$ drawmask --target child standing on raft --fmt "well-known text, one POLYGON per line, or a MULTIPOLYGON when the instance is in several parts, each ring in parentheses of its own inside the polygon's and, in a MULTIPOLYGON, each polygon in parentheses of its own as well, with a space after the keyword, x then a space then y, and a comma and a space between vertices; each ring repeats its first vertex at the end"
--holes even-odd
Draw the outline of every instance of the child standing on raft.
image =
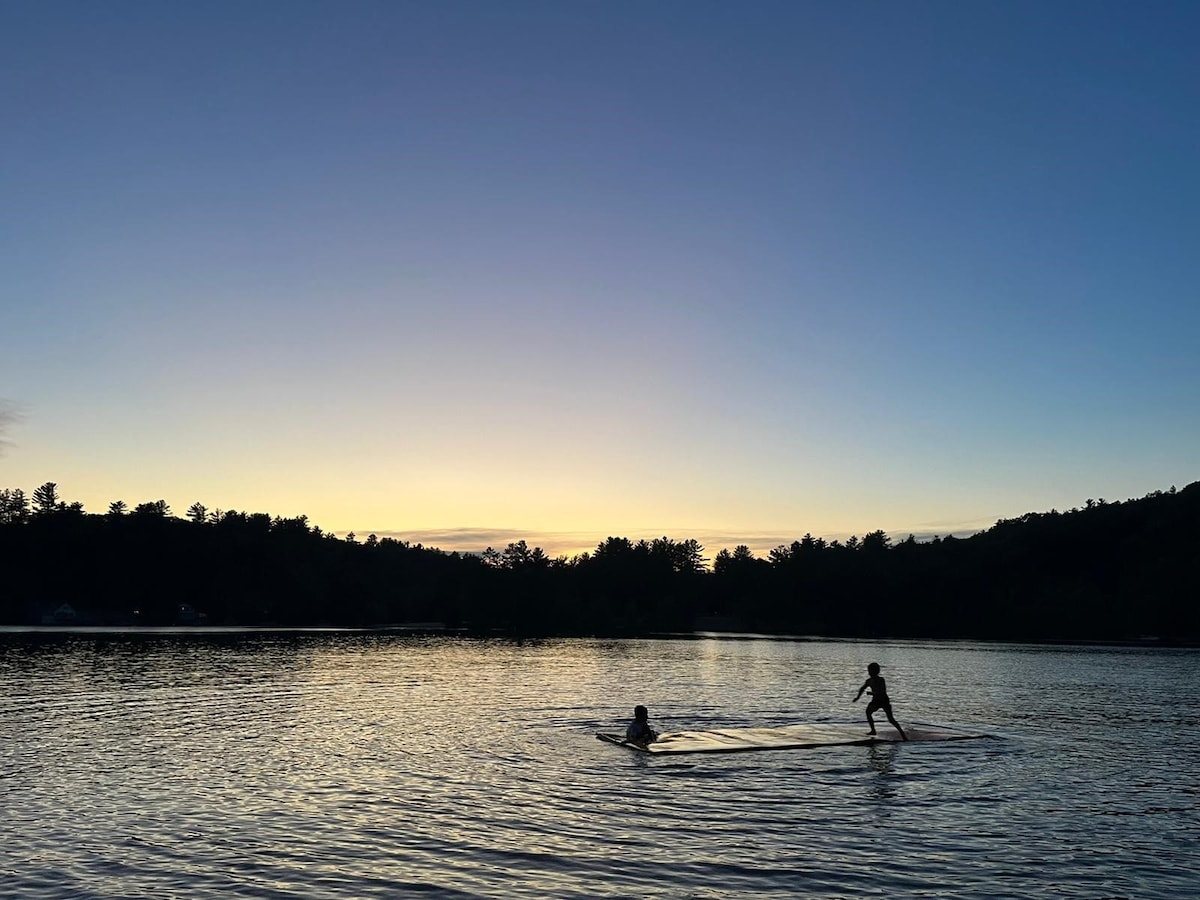
POLYGON ((894 718, 889 697, 887 691, 885 679, 880 675, 880 667, 878 663, 872 662, 867 667, 868 677, 859 690, 852 702, 856 702, 866 690, 872 697, 866 708, 866 715, 871 735, 876 735, 876 731, 872 713, 878 710, 883 710, 887 719, 905 741, 909 739, 901 727, 894 718))

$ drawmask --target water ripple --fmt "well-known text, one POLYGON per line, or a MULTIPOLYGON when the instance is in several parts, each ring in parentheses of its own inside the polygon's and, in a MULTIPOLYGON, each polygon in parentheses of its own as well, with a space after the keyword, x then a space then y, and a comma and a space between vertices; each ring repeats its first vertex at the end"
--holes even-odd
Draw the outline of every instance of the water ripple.
POLYGON ((0 811, 6 830, 0 857, 0 895, 50 900, 81 897, 673 897, 1191 897, 1200 894, 1193 854, 1200 827, 1200 728, 1178 721, 1195 655, 1170 651, 756 641, 483 641, 347 635, 39 639, 0 634, 0 811), (646 702, 659 729, 833 721, 862 714, 848 702, 871 658, 885 664, 900 719, 964 725, 993 733, 988 741, 668 758, 632 754, 593 739, 594 730, 618 727, 635 702, 646 702))

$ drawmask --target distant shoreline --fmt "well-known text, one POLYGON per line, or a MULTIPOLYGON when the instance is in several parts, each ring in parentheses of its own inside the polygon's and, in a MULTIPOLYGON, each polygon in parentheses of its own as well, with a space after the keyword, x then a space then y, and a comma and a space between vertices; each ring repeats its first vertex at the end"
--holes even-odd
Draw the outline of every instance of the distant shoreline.
POLYGON ((1194 646, 1200 644, 1200 574, 1195 565, 1196 536, 1200 533, 1200 482, 1126 502, 1089 501, 1084 509, 1023 514, 967 539, 895 540, 881 530, 841 543, 807 535, 760 558, 744 545, 711 556, 696 540, 608 538, 587 555, 554 559, 522 541, 475 555, 450 554, 371 535, 362 541, 325 534, 302 517, 286 520, 260 513, 189 511, 188 519, 175 518, 161 501, 99 515, 57 499, 55 484, 47 482, 28 501, 22 492, 0 491, 0 570, 5 573, 0 622, 28 627, 113 629, 95 633, 172 633, 139 629, 208 628, 212 634, 283 629, 340 629, 406 633, 449 633, 530 638, 544 636, 756 635, 987 641, 1134 646, 1194 646))
POLYGON ((431 627, 427 622, 409 625, 357 626, 314 625, 310 626, 254 625, 138 626, 0 625, 0 637, 28 635, 35 636, 224 637, 264 635, 384 635, 464 638, 474 640, 543 641, 568 640, 677 640, 770 641, 804 643, 968 644, 1006 646, 1055 647, 1094 647, 1199 650, 1200 642, 1151 637, 1125 640, 1063 639, 1054 638, 1017 640, 1004 638, 944 637, 835 636, 703 631, 611 635, 545 634, 525 634, 495 630, 482 631, 465 628, 431 627))

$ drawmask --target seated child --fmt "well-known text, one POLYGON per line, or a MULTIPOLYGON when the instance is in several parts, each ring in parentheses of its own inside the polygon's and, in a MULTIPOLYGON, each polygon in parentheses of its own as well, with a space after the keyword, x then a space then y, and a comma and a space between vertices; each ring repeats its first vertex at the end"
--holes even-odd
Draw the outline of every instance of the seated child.
POLYGON ((657 734, 650 726, 648 720, 648 709, 642 705, 637 705, 634 711, 634 717, 628 726, 626 732, 626 740, 633 743, 644 744, 649 744, 657 738, 657 734))

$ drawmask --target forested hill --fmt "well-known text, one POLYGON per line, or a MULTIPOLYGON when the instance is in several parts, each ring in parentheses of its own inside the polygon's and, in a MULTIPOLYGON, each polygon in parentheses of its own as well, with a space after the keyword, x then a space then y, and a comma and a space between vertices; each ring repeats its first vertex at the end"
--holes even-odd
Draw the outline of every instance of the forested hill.
POLYGON ((882 530, 841 543, 807 536, 757 559, 745 546, 716 553, 710 566, 696 541, 608 539, 590 553, 555 560, 521 542, 477 555, 449 553, 393 540, 335 538, 301 518, 284 519, 261 513, 211 512, 197 503, 180 519, 161 500, 93 515, 59 498, 54 484, 42 485, 28 498, 21 489, 0 490, 0 624, 172 624, 383 625, 428 621, 471 631, 523 634, 638 634, 705 629, 836 636, 1067 640, 1158 640, 1200 643, 1200 482, 1126 502, 1092 502, 1068 512, 1028 513, 968 538, 892 541, 882 530))

